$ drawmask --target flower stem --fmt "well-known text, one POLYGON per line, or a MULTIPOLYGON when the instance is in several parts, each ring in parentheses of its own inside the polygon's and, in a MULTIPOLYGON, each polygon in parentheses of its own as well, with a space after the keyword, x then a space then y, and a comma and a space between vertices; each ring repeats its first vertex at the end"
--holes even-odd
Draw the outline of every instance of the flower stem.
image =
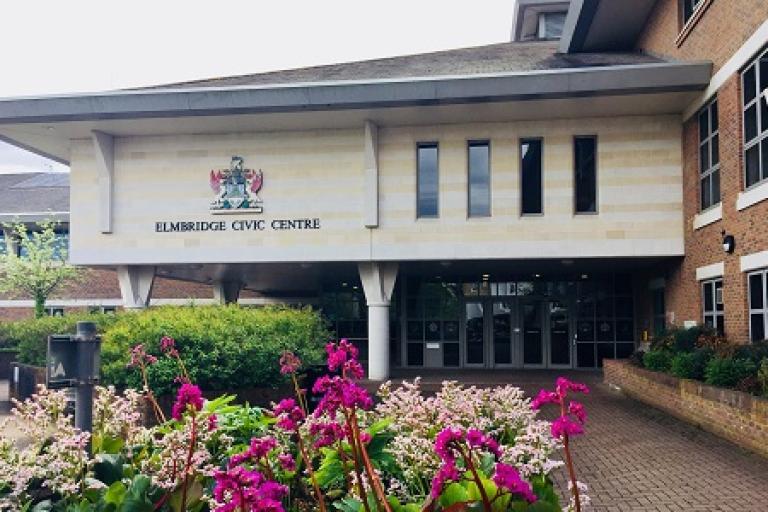
MULTIPOLYGON (((581 512, 581 508, 580 497, 571 453, 569 443, 569 437, 567 433, 563 433, 563 443, 567 468, 569 473, 569 477, 571 481, 573 498, 574 496, 575 510, 577 512, 581 512)), ((564 417, 567 412, 564 399, 561 399, 561 413, 564 417)))
POLYGON ((471 459, 471 451, 465 451, 460 445, 458 449, 468 468, 472 474, 478 488, 483 504, 485 512, 492 512, 491 504, 486 492, 483 484, 471 459))
MULTIPOLYGON (((359 493, 363 503, 366 512, 370 512, 370 508, 368 502, 367 493, 363 484, 361 467, 360 466, 360 458, 357 439, 354 433, 349 438, 350 445, 352 450, 354 467, 359 493)), ((344 408, 344 414, 346 421, 348 432, 353 432, 350 416, 348 411, 344 408)))
POLYGON ((360 432, 354 410, 351 413, 353 429, 353 434, 356 438, 359 445, 359 449, 365 468, 374 491, 386 512, 392 512, 391 508, 387 500, 381 484, 381 481, 375 473, 371 462, 364 444, 360 438, 360 432))
POLYGON ((197 439, 197 428, 196 415, 192 415, 191 433, 189 451, 188 449, 187 459, 184 470, 184 476, 182 492, 182 510, 187 510, 187 496, 189 472, 197 439))
POLYGON ((311 460, 308 455, 300 433, 297 429, 297 443, 302 457, 309 473, 320 511, 322 512, 326 512, 326 509, 323 496, 316 479, 311 460))

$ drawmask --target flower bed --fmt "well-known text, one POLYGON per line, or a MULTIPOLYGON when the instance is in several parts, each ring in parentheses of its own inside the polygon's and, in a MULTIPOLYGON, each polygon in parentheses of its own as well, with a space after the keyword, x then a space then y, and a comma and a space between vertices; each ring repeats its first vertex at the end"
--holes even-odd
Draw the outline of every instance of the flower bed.
POLYGON ((222 396, 207 401, 192 381, 173 339, 165 337, 159 343, 165 359, 177 365, 177 396, 168 419, 155 399, 148 380, 157 358, 137 345, 129 357, 142 382, 142 393, 128 389, 122 396, 110 388, 99 388, 94 410, 93 434, 76 431, 65 412, 65 394, 42 389, 33 399, 17 404, 15 413, 29 441, 23 448, 0 436, 0 509, 100 511, 104 510, 153 511, 279 512, 308 510, 358 512, 561 511, 560 499, 552 481, 552 472, 567 470, 570 489, 565 509, 579 512, 587 501, 585 484, 577 481, 572 462, 572 438, 583 433, 586 416, 583 406, 567 395, 589 392, 585 386, 559 378, 553 391, 543 390, 532 402, 511 385, 492 389, 465 388, 449 381, 434 397, 424 397, 417 381, 397 387, 382 386, 377 403, 358 383, 363 374, 355 348, 344 340, 326 346, 329 373, 316 381, 312 391, 321 398, 313 412, 308 408, 307 395, 295 377, 302 362, 289 352, 282 355, 279 369, 294 384, 294 397, 281 400, 270 410, 232 405, 233 396, 222 396), (139 410, 144 401, 149 401, 159 425, 145 428, 139 410), (538 418, 538 407, 554 404, 561 414, 553 423, 538 418), (555 456, 562 449, 566 468, 555 456))
POLYGON ((604 360, 604 382, 617 386, 626 394, 640 401, 653 406, 683 420, 694 424, 703 429, 725 438, 740 446, 768 457, 768 400, 753 396, 743 392, 711 386, 694 380, 681 379, 665 373, 639 368, 626 361, 616 360, 604 360))

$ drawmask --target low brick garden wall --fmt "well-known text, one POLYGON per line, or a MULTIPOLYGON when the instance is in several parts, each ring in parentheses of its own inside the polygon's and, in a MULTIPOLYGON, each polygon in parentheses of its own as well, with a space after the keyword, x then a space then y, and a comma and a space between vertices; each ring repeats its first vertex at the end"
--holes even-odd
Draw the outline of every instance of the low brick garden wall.
POLYGON ((620 388, 627 395, 668 413, 680 419, 694 424, 705 430, 729 440, 742 447, 768 457, 768 401, 742 392, 710 386, 701 382, 685 379, 679 379, 673 376, 636 367, 624 360, 606 360, 604 362, 604 381, 620 388))

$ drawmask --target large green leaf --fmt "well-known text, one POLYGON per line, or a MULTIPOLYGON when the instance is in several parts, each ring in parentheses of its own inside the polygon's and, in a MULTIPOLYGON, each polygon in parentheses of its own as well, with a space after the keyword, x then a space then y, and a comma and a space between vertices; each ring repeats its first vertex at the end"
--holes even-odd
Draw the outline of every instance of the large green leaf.
POLYGON ((125 461, 124 457, 118 454, 104 453, 96 455, 96 462, 93 467, 94 471, 94 477, 109 487, 110 486, 123 478, 123 468, 125 461))
POLYGON ((127 493, 127 489, 125 485, 120 481, 116 481, 110 485, 104 495, 103 500, 106 504, 111 504, 116 506, 120 506, 123 502, 127 493))
POLYGON ((439 498, 439 504, 443 507, 447 507, 457 503, 465 503, 470 501, 470 496, 467 490, 461 485, 457 483, 452 483, 444 489, 439 498))

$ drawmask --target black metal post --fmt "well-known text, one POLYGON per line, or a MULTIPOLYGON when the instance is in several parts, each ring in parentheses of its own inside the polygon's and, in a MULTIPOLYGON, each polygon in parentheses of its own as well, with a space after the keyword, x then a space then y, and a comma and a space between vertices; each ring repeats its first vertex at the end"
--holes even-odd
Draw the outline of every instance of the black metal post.
POLYGON ((76 333, 72 340, 78 344, 77 357, 77 376, 75 418, 75 426, 82 431, 91 432, 93 427, 93 403, 94 387, 98 380, 100 360, 100 340, 96 333, 96 325, 92 322, 78 322, 76 333))

